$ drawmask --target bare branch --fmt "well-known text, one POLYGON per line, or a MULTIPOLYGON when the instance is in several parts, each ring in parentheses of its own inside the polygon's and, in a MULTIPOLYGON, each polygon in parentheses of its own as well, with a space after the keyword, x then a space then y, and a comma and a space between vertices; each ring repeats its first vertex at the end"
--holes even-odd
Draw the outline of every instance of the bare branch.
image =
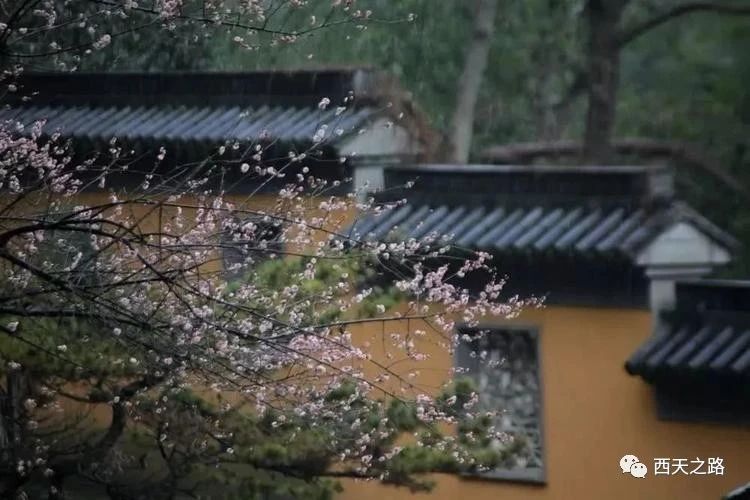
POLYGON ((724 15, 750 15, 750 5, 742 5, 726 4, 710 1, 695 1, 681 4, 673 7, 622 32, 618 38, 618 47, 624 47, 640 36, 651 30, 660 26, 678 17, 699 12, 712 12, 724 15))

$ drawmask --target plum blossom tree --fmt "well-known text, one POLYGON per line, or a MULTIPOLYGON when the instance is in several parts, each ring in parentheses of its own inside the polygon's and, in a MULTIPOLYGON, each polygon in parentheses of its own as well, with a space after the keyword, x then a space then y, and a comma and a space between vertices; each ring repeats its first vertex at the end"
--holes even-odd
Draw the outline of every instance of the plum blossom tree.
MULTIPOLYGON (((253 139, 219 146, 211 157, 196 165, 168 166, 168 148, 136 161, 126 143, 115 138, 102 150, 84 153, 40 122, 28 127, 11 119, 0 125, 0 497, 13 499, 94 494, 115 499, 212 497, 261 498, 292 496, 323 498, 331 494, 336 478, 371 479, 421 489, 430 486, 423 473, 477 470, 495 465, 509 449, 492 426, 492 413, 478 410, 472 384, 460 380, 437 389, 422 383, 418 370, 436 349, 450 354, 460 341, 454 323, 476 324, 485 316, 513 316, 532 301, 502 298, 503 280, 496 277, 488 254, 454 250, 436 235, 416 241, 370 241, 347 229, 357 213, 386 211, 388 207, 354 193, 339 195, 339 183, 314 176, 305 161, 324 141, 323 135, 312 137, 309 149, 273 159, 268 145, 253 139), (230 177, 259 186, 278 186, 271 202, 259 205, 254 196, 233 197, 230 177), (377 349, 357 333, 374 324, 381 333, 377 349), (467 431, 456 434, 449 429, 456 425, 467 431)), ((76 2, 26 0, 1 7, 0 45, 5 92, 33 99, 33 89, 19 89, 16 77, 36 61, 52 61, 61 69, 73 69, 80 58, 106 48, 135 30, 163 30, 166 36, 209 36, 212 30, 245 30, 236 41, 254 51, 262 45, 247 42, 251 35, 272 43, 299 43, 320 28, 349 23, 359 25, 377 17, 349 1, 142 2, 97 0, 76 2)))

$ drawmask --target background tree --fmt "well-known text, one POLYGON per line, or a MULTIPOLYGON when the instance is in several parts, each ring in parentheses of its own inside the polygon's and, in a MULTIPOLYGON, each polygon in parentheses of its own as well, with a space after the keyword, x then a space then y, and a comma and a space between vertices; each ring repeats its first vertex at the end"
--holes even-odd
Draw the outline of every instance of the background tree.
MULTIPOLYGON (((532 0, 502 5, 497 15, 489 60, 476 104, 471 151, 473 160, 513 163, 543 162, 564 163, 584 161, 585 137, 589 137, 589 150, 604 148, 612 154, 605 163, 671 163, 676 165, 680 195, 745 241, 750 241, 750 225, 747 211, 748 173, 748 93, 741 79, 750 66, 745 35, 748 21, 743 2, 650 2, 634 0, 615 4, 567 0, 553 2, 532 0), (619 5, 616 15, 619 39, 597 49, 609 51, 599 61, 616 74, 604 86, 591 84, 588 75, 591 62, 589 34, 605 28, 589 29, 602 16, 589 8, 610 9, 619 5), (599 96, 611 96, 598 103, 588 98, 595 86, 599 96)), ((358 59, 349 47, 334 47, 322 38, 315 40, 325 49, 316 54, 317 63, 370 61, 399 75, 433 118, 433 123, 450 135, 467 45, 472 35, 472 17, 464 2, 425 3, 414 0, 405 7, 416 13, 415 28, 392 37, 373 25, 357 39, 358 59)), ((274 63, 282 66, 306 63, 300 53, 280 51, 274 63)), ((728 272, 737 275, 747 275, 749 259, 741 256, 728 272)))
MULTIPOLYGON (((747 5, 717 2, 683 2, 653 10, 657 12, 644 14, 636 20, 624 25, 623 20, 628 6, 638 11, 638 6, 631 0, 590 0, 586 6, 588 30, 588 65, 585 76, 579 77, 587 81, 587 90, 588 108, 583 150, 584 159, 596 163, 605 163, 613 157, 613 153, 611 141, 614 128, 620 68, 620 55, 623 49, 637 38, 658 27, 686 15, 699 12, 710 12, 728 15, 750 15, 750 9, 747 5)), ((650 10, 641 6, 641 11, 650 10)))
POLYGON ((448 137, 450 146, 446 154, 449 162, 463 164, 468 163, 471 145, 475 111, 480 89, 488 61, 489 51, 492 42, 497 8, 497 0, 477 0, 472 7, 473 23, 472 39, 467 46, 464 67, 457 88, 456 102, 451 121, 451 126, 448 137))

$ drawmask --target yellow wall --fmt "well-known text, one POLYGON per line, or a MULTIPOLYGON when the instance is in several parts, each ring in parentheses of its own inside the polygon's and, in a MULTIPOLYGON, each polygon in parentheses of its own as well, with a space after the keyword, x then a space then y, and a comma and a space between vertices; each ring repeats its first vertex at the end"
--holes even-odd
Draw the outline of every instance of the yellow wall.
MULTIPOLYGON (((651 318, 649 312, 632 310, 548 307, 541 310, 527 311, 515 322, 539 327, 543 393, 544 430, 547 476, 547 484, 542 486, 494 480, 463 479, 446 475, 436 476, 437 485, 431 494, 410 494, 407 490, 381 486, 375 483, 347 482, 339 500, 372 500, 418 498, 483 500, 496 499, 702 499, 717 499, 734 488, 750 480, 750 429, 729 426, 703 425, 661 421, 657 418, 652 388, 640 379, 629 376, 623 368, 625 360, 649 335, 651 318), (688 458, 723 457, 725 468, 725 476, 653 476, 653 461, 655 457, 688 458), (634 454, 649 467, 649 474, 642 480, 621 472, 618 461, 626 453, 634 454)), ((436 352, 429 378, 445 371, 450 358, 436 352)), ((379 331, 369 331, 371 337, 378 336, 379 331)))

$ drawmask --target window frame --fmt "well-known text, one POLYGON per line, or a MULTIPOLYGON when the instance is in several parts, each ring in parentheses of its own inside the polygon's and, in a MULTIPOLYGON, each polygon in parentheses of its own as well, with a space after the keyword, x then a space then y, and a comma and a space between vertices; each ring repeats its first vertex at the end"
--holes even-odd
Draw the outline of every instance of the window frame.
MULTIPOLYGON (((544 387, 541 342, 542 330, 538 325, 519 323, 497 323, 481 324, 477 326, 469 326, 463 323, 457 325, 457 331, 459 335, 483 330, 505 332, 524 332, 533 340, 536 359, 536 375, 538 388, 539 426, 539 438, 542 460, 542 467, 526 469, 496 469, 491 471, 462 473, 463 479, 469 479, 512 482, 540 486, 547 485, 548 463, 547 444, 545 432, 545 420, 544 387)), ((462 341, 454 351, 453 362, 454 367, 461 367, 462 351, 469 347, 462 341)), ((470 376, 474 372, 470 371, 465 374, 470 376)))

